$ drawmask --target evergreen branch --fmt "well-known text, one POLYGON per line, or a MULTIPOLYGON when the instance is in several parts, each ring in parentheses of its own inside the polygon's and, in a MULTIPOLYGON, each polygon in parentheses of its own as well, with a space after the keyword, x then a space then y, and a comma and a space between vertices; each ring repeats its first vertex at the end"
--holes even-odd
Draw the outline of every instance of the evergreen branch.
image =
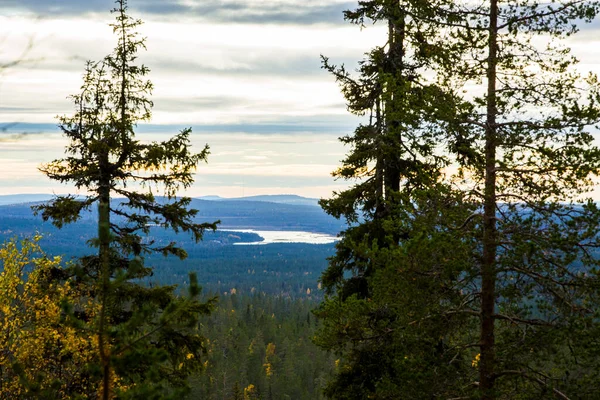
POLYGON ((474 213, 467 217, 467 218, 460 226, 456 227, 448 227, 448 229, 455 231, 461 230, 468 225, 471 221, 477 217, 483 217, 483 214, 481 213, 474 213))
POLYGON ((555 9, 551 9, 550 6, 548 11, 526 15, 516 18, 509 18, 507 22, 503 24, 499 24, 497 29, 499 30, 519 24, 524 22, 528 22, 534 19, 540 19, 549 16, 553 16, 561 13, 580 4, 585 4, 588 2, 585 0, 579 0, 577 1, 569 2, 561 7, 555 9))
POLYGON ((553 323, 537 319, 525 319, 513 316, 506 315, 504 314, 496 313, 492 315, 494 319, 502 320, 506 320, 511 322, 516 325, 521 324, 537 326, 556 327, 557 325, 553 323))
MULTIPOLYGON (((518 370, 505 370, 495 374, 496 378, 502 377, 508 375, 517 375, 539 384, 544 388, 551 389, 553 393, 559 397, 564 400, 570 400, 570 398, 565 394, 558 389, 553 387, 549 388, 547 383, 543 381, 539 378, 529 375, 526 371, 518 370)), ((553 379, 538 372, 537 373, 543 376, 547 379, 553 379)), ((557 378, 552 380, 558 380, 557 378)))

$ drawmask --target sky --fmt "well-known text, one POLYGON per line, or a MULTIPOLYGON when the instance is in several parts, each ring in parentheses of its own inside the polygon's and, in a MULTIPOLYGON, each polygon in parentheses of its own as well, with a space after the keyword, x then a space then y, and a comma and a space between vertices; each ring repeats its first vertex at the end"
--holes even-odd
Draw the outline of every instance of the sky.
MULTIPOLYGON (((263 0, 206 1, 196 0, 129 0, 130 15, 145 21, 139 30, 147 39, 147 50, 140 55, 140 61, 151 69, 149 77, 155 86, 153 116, 150 124, 138 127, 138 136, 143 140, 163 140, 187 127, 192 127, 192 148, 200 150, 206 142, 212 150, 207 164, 199 167, 194 186, 185 193, 192 196, 213 195, 236 197, 263 194, 296 194, 311 197, 329 197, 333 191, 347 187, 347 182, 337 182, 330 176, 348 150, 336 139, 353 131, 359 120, 347 112, 343 98, 332 76, 320 68, 320 54, 327 55, 335 62, 355 66, 365 52, 385 38, 385 31, 376 27, 362 30, 343 21, 343 10, 354 7, 353 3, 336 0, 323 1, 263 0)), ((0 126, 16 122, 0 135, 0 194, 73 192, 74 188, 51 181, 37 170, 41 164, 61 157, 66 143, 57 127, 56 115, 70 115, 74 109, 68 96, 78 92, 86 60, 99 60, 115 47, 115 39, 109 26, 114 20, 109 11, 115 4, 110 0, 0 0, 0 65, 18 59, 27 61, 0 71, 0 126)))
MULTIPOLYGON (((192 145, 199 151, 207 142, 212 150, 208 162, 197 170, 195 185, 184 194, 194 196, 213 195, 236 197, 263 194, 296 194, 311 197, 329 197, 333 191, 347 187, 348 183, 331 178, 347 150, 336 138, 352 133, 360 119, 347 113, 343 97, 332 76, 320 68, 320 54, 329 57, 333 63, 346 65, 352 69, 368 50, 385 42, 385 27, 369 26, 363 29, 343 21, 343 10, 355 8, 356 3, 345 0, 129 0, 130 15, 145 21, 140 30, 147 39, 147 51, 140 55, 140 61, 151 69, 150 77, 155 87, 152 99, 155 104, 151 123, 137 129, 141 140, 163 140, 187 127, 192 127, 192 145)), ((68 96, 78 92, 86 60, 98 60, 110 52, 116 43, 109 24, 114 20, 109 11, 114 5, 112 0, 0 0, 0 65, 22 57, 26 62, 0 71, 0 126, 17 122, 0 135, 0 194, 75 192, 73 188, 50 181, 37 169, 41 164, 61 157, 66 143, 56 125, 56 115, 70 115, 74 109, 68 96)), ((580 69, 600 72, 600 23, 592 23, 569 43, 581 61, 580 69)))

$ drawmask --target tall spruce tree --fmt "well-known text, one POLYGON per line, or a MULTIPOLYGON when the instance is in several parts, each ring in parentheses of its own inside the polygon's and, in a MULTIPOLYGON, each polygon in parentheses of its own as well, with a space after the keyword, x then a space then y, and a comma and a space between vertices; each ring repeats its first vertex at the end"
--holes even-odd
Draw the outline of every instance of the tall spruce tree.
POLYGON ((174 243, 158 243, 145 237, 154 229, 168 229, 190 233, 198 242, 206 229, 216 229, 216 223, 198 223, 193 220, 198 210, 188 209, 190 198, 175 198, 177 190, 192 185, 194 171, 200 161, 205 161, 208 154, 208 145, 199 153, 191 153, 189 137, 191 130, 185 129, 167 141, 146 143, 136 139, 134 130, 138 122, 150 120, 152 104, 149 98, 153 86, 146 77, 149 71, 147 67, 135 64, 138 51, 144 47, 144 39, 139 37, 136 30, 142 22, 127 15, 127 0, 116 0, 117 6, 113 11, 117 21, 111 25, 117 38, 117 45, 113 52, 98 62, 88 62, 80 93, 72 97, 76 109, 74 115, 60 117, 60 127, 70 142, 66 149, 68 156, 43 166, 40 170, 55 181, 72 183, 89 194, 82 198, 71 196, 58 196, 49 203, 35 208, 45 220, 50 220, 58 227, 77 221, 85 211, 97 204, 98 236, 92 243, 98 250, 96 254, 81 259, 77 267, 70 270, 77 280, 92 286, 96 307, 79 313, 71 310, 72 319, 80 327, 93 330, 97 336, 100 385, 98 392, 102 398, 157 398, 178 397, 179 389, 185 389, 187 375, 193 370, 201 367, 202 338, 195 329, 199 315, 209 312, 211 304, 198 302, 199 289, 194 276, 190 277, 190 296, 186 298, 175 296, 174 287, 144 286, 138 280, 152 274, 152 268, 144 266, 144 255, 154 252, 186 258, 186 252, 174 243), (166 198, 156 198, 153 193, 163 190, 166 198))
MULTIPOLYGON (((321 201, 322 207, 330 214, 338 218, 345 218, 350 225, 356 225, 345 232, 338 248, 342 251, 346 243, 350 244, 348 258, 358 256, 350 242, 364 237, 368 233, 368 241, 385 247, 397 244, 407 232, 397 232, 388 238, 383 221, 393 217, 393 209, 399 205, 408 205, 413 191, 431 187, 439 181, 442 168, 447 165, 447 158, 436 153, 436 136, 443 127, 434 116, 443 111, 436 103, 445 96, 438 86, 430 84, 422 75, 434 57, 443 58, 443 53, 432 51, 435 46, 423 42, 423 38, 434 34, 436 27, 408 16, 408 9, 427 15, 435 11, 431 2, 413 1, 402 2, 377 0, 360 2, 357 10, 345 12, 345 18, 352 23, 363 26, 365 20, 386 24, 388 28, 387 43, 372 50, 360 65, 358 78, 354 78, 343 66, 330 65, 328 58, 323 57, 323 67, 335 76, 347 101, 348 110, 356 115, 369 117, 367 122, 358 126, 354 134, 342 137, 340 141, 352 147, 352 151, 343 162, 343 166, 333 173, 334 177, 358 181, 350 189, 334 194, 334 198, 321 201), (356 224, 364 218, 364 223, 356 224)), ((324 285, 331 290, 340 284, 348 289, 337 288, 352 294, 368 295, 368 285, 365 280, 369 275, 369 265, 360 263, 351 267, 340 251, 332 261, 331 267, 322 277, 324 285), (343 279, 343 270, 357 268, 356 274, 348 279, 343 279)))
POLYGON ((371 51, 360 65, 359 77, 355 78, 342 67, 335 67, 324 57, 324 68, 332 72, 340 84, 352 113, 369 116, 367 122, 359 126, 354 134, 341 138, 343 142, 352 146, 352 150, 334 176, 358 181, 352 187, 321 203, 325 211, 350 223, 337 246, 337 252, 321 279, 329 296, 315 313, 323 320, 323 328, 316 339, 318 344, 341 355, 336 376, 326 389, 326 394, 333 398, 415 398, 442 397, 451 383, 469 374, 454 366, 452 353, 443 351, 446 345, 443 339, 457 332, 463 321, 458 318, 450 323, 440 315, 439 306, 456 302, 461 288, 457 282, 465 260, 456 254, 469 254, 469 244, 455 239, 449 226, 458 226, 473 210, 451 187, 443 182, 444 170, 449 161, 448 155, 438 151, 439 139, 447 131, 460 129, 447 114, 463 113, 461 101, 451 92, 446 93, 425 74, 432 66, 449 62, 449 50, 444 47, 439 26, 428 21, 447 17, 438 13, 441 2, 373 0, 360 2, 357 10, 345 12, 346 20, 361 25, 368 21, 387 25, 387 43, 371 51), (427 324, 417 323, 427 318, 427 324))

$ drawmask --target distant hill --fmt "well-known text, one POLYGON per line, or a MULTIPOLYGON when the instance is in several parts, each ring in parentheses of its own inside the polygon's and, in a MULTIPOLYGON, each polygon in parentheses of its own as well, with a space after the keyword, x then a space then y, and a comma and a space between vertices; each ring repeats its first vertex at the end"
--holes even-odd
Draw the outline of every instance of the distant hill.
POLYGON ((18 194, 14 195, 0 195, 0 205, 17 204, 22 203, 39 202, 43 202, 51 199, 54 196, 47 194, 18 194))
POLYGON ((198 197, 198 199, 203 200, 207 200, 216 201, 222 200, 226 199, 222 197, 217 195, 207 195, 209 196, 204 196, 198 197))
MULTIPOLYGON (((203 222, 221 220, 220 228, 227 229, 286 230, 304 231, 330 234, 335 235, 345 228, 345 224, 328 215, 319 207, 315 206, 317 200, 289 195, 277 196, 256 196, 237 199, 228 199, 222 198, 213 200, 193 199, 190 206, 198 210, 197 220, 203 222)), ((34 203, 46 201, 53 196, 47 195, 16 195, 14 196, 0 196, 1 201, 4 197, 5 202, 0 204, 0 230, 14 230, 15 224, 18 226, 41 227, 42 222, 40 217, 34 217, 30 207, 34 203)), ((93 206, 91 211, 83 214, 78 224, 94 223, 96 210, 93 206)), ((121 199, 114 199, 115 203, 120 203, 121 199)))
MULTIPOLYGON (((218 201, 250 201, 300 205, 318 206, 319 199, 313 198, 308 198, 296 195, 285 194, 283 195, 262 195, 242 197, 232 198, 226 198, 216 195, 211 195, 198 197, 199 200, 218 201)), ((48 201, 55 196, 48 194, 16 194, 14 195, 0 195, 0 205, 16 204, 48 201)))
POLYGON ((303 205, 314 206, 318 206, 319 199, 313 198, 308 198, 296 195, 262 195, 252 196, 233 198, 225 198, 218 196, 204 196, 197 198, 202 200, 223 201, 248 201, 267 202, 283 204, 303 205))

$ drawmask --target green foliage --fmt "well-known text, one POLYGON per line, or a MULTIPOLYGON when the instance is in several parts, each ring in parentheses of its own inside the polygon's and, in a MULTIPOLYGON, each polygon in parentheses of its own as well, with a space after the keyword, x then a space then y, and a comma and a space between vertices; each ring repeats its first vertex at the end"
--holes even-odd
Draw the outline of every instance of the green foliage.
POLYGON ((427 21, 437 16, 436 8, 443 2, 401 1, 365 1, 356 10, 346 12, 346 18, 361 25, 367 20, 388 25, 389 31, 386 44, 371 51, 360 65, 358 78, 352 78, 344 68, 335 68, 324 57, 324 67, 334 74, 341 86, 351 112, 369 115, 369 123, 358 127, 353 135, 342 138, 352 149, 334 176, 357 182, 351 188, 321 202, 324 209, 333 216, 346 219, 352 226, 346 230, 321 280, 330 297, 316 311, 324 326, 315 342, 341 355, 341 360, 335 378, 327 387, 326 394, 333 398, 355 399, 370 398, 412 398, 441 397, 451 394, 445 384, 464 380, 469 371, 455 364, 453 355, 444 352, 447 338, 453 336, 460 322, 449 323, 440 310, 442 304, 450 306, 456 302, 461 289, 460 275, 468 262, 456 257, 469 253, 470 244, 453 238, 452 227, 459 226, 475 209, 444 181, 443 170, 452 158, 438 151, 439 137, 452 127, 443 117, 462 112, 463 104, 424 74, 433 62, 444 62, 446 56, 439 44, 427 42, 425 38, 435 38, 440 29, 427 21))
MULTIPOLYGON (((360 285, 352 294, 348 289, 353 287, 348 284, 334 292, 315 312, 323 324, 316 340, 317 344, 338 354, 341 359, 335 380, 328 385, 326 393, 331 398, 371 398, 393 399, 401 392, 404 398, 439 398, 458 394, 453 388, 467 386, 475 371, 469 364, 476 353, 468 346, 461 348, 454 345, 457 341, 473 339, 467 314, 456 313, 464 299, 462 294, 469 290, 465 278, 475 273, 471 262, 473 243, 465 242, 454 230, 468 215, 469 207, 461 202, 458 195, 453 196, 440 186, 437 191, 414 191, 411 218, 385 219, 384 230, 388 237, 401 230, 411 233, 399 245, 380 247, 365 235, 361 241, 354 241, 351 249, 367 260, 373 271, 366 281, 370 295, 362 298, 360 285)), ((324 273, 323 280, 332 268, 341 265, 334 257, 329 270, 324 273)), ((407 208, 403 207, 394 213, 407 212, 407 208)), ((347 273, 347 280, 352 282, 353 276, 347 273)))
POLYGON ((573 70, 577 60, 558 41, 576 32, 576 21, 591 21, 599 10, 598 2, 565 2, 545 3, 489 0, 479 5, 458 2, 366 1, 344 15, 353 23, 388 22, 388 44, 371 52, 360 67, 358 80, 323 61, 340 83, 350 111, 370 115, 369 124, 358 127, 355 134, 341 139, 353 147, 335 176, 359 181, 351 188, 321 203, 326 211, 353 224, 346 232, 321 279, 330 296, 316 312, 325 325, 316 339, 322 347, 340 353, 342 367, 325 392, 332 398, 435 398, 529 399, 549 396, 591 398, 597 391, 597 342, 591 338, 598 332, 599 287, 598 260, 600 213, 595 203, 585 198, 600 170, 600 149, 595 146, 589 128, 600 122, 600 86, 595 75, 581 76, 573 70))
POLYGON ((252 398, 265 399, 301 399, 314 400, 323 398, 321 388, 334 367, 333 358, 313 344, 311 339, 317 328, 317 322, 311 312, 317 303, 307 299, 293 299, 277 296, 232 294, 220 298, 219 304, 210 317, 203 320, 200 328, 202 333, 208 340, 207 368, 203 374, 192 377, 192 390, 188 399, 226 399, 231 400, 252 398))
POLYGON ((576 22, 590 22, 599 10, 599 3, 562 1, 552 4, 521 1, 499 2, 492 0, 479 7, 456 5, 452 10, 461 17, 448 32, 448 38, 465 62, 439 71, 440 78, 457 90, 469 85, 476 87, 468 115, 456 121, 464 126, 470 153, 476 155, 465 162, 454 180, 462 187, 466 200, 479 206, 480 214, 461 230, 464 239, 477 242, 472 262, 478 272, 470 277, 472 289, 466 293, 461 312, 472 315, 473 323, 481 323, 478 330, 480 354, 478 383, 480 398, 539 398, 551 393, 559 397, 592 396, 599 388, 588 383, 596 378, 597 366, 579 360, 575 347, 595 349, 597 344, 588 340, 588 331, 597 331, 597 311, 599 289, 598 258, 600 214, 596 205, 586 197, 600 169, 600 150, 594 143, 589 128, 600 121, 600 86, 595 75, 582 76, 574 70, 577 62, 561 40, 577 32, 576 22))
POLYGON ((144 47, 144 39, 138 37, 136 29, 142 22, 128 17, 126 0, 119 0, 115 9, 116 21, 112 26, 117 38, 117 45, 114 51, 99 62, 88 62, 80 94, 74 95, 75 114, 60 118, 60 127, 70 142, 66 149, 67 157, 47 164, 40 169, 52 179, 65 183, 69 182, 89 193, 82 199, 71 196, 59 196, 49 203, 33 208, 46 220, 50 220, 58 227, 78 220, 84 211, 97 204, 98 237, 89 242, 98 248, 97 255, 85 256, 68 272, 78 283, 90 288, 92 299, 97 305, 97 313, 85 312, 70 315, 70 321, 78 321, 97 336, 100 363, 98 375, 102 382, 97 394, 105 398, 176 398, 186 391, 188 375, 202 367, 203 340, 196 328, 199 316, 209 313, 214 299, 205 304, 199 301, 199 289, 194 276, 190 276, 190 292, 188 297, 177 298, 174 287, 142 286, 139 280, 152 274, 152 269, 144 266, 144 256, 153 252, 185 258, 187 253, 174 242, 158 244, 144 238, 153 226, 190 233, 196 242, 201 239, 205 229, 216 229, 216 223, 197 223, 193 220, 198 210, 188 209, 190 198, 175 198, 176 191, 189 187, 193 181, 193 173, 198 163, 207 159, 208 146, 198 153, 191 153, 189 138, 191 130, 187 129, 165 142, 144 143, 136 139, 134 131, 137 122, 150 120, 152 103, 148 98, 153 86, 146 77, 149 71, 147 67, 135 63, 139 49, 144 47), (157 190, 163 190, 168 201, 160 203, 152 193, 157 190), (125 197, 126 201, 120 203, 110 202, 114 195, 125 197))

